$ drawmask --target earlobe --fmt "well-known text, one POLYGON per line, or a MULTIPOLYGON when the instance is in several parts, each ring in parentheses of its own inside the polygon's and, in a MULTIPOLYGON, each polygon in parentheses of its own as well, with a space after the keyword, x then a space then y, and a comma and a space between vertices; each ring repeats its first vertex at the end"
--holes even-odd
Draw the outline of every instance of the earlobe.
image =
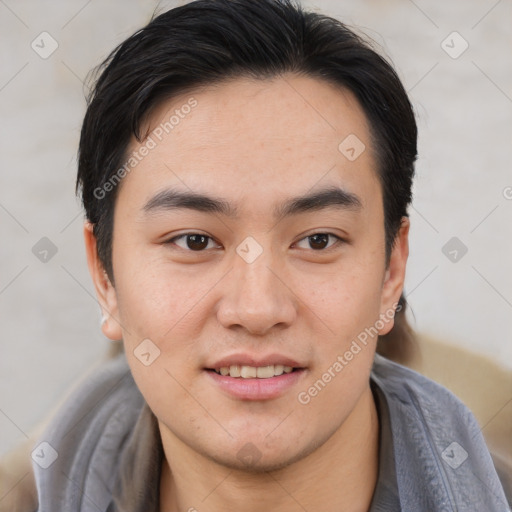
POLYGON ((86 221, 84 225, 84 239, 89 271, 94 284, 99 305, 100 305, 102 317, 101 322, 101 328, 104 335, 108 338, 113 341, 122 339, 122 331, 118 319, 118 308, 116 291, 109 278, 98 256, 96 238, 93 232, 93 226, 90 222, 86 221))
MULTIPOLYGON (((393 246, 388 267, 385 273, 382 290, 381 299, 381 315, 385 315, 388 318, 395 309, 399 301, 404 286, 406 266, 409 252, 408 238, 410 222, 408 217, 402 217, 402 221, 393 246)), ((394 325, 394 320, 386 323, 379 335, 383 335, 388 333, 394 325)))

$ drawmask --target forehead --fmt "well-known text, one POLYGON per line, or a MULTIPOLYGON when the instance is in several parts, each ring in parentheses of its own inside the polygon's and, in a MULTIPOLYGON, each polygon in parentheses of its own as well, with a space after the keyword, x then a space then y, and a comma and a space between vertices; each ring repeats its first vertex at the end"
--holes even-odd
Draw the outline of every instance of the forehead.
POLYGON ((144 144, 151 148, 124 180, 121 195, 139 195, 142 202, 158 191, 170 186, 202 192, 208 191, 232 199, 258 196, 262 201, 268 196, 300 195, 318 185, 339 184, 364 198, 363 189, 374 188, 377 183, 375 162, 366 116, 352 93, 318 79, 290 74, 271 79, 259 80, 244 78, 232 79, 214 86, 202 87, 164 102, 152 112, 143 132, 150 135, 141 143, 132 140, 128 151, 140 154, 144 144))

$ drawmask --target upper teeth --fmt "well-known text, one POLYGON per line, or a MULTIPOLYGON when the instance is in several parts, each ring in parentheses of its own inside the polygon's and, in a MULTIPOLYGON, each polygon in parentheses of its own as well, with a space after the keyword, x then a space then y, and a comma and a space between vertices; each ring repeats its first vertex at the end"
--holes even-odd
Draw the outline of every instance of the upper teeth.
POLYGON ((280 375, 284 373, 291 373, 293 369, 291 366, 277 365, 272 365, 260 367, 233 365, 229 366, 231 367, 222 367, 214 370, 218 373, 224 376, 247 378, 268 378, 280 375))

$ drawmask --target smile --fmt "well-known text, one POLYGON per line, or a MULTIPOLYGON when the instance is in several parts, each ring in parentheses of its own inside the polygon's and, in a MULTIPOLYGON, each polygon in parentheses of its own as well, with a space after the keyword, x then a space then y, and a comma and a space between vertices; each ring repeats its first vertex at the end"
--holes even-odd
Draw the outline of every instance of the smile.
POLYGON ((249 379, 252 378, 265 379, 290 373, 295 369, 290 366, 278 365, 271 365, 255 367, 256 366, 236 365, 225 366, 213 370, 218 374, 235 378, 249 379))
POLYGON ((305 368, 276 365, 257 366, 231 365, 229 367, 225 366, 215 369, 206 369, 205 375, 209 377, 216 388, 231 399, 246 401, 264 401, 278 398, 290 392, 297 387, 307 372, 305 368))

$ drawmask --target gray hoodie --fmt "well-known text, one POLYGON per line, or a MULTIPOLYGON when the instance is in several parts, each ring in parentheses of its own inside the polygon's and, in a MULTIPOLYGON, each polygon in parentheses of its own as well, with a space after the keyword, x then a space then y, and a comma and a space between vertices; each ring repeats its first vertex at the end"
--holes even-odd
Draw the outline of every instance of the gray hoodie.
MULTIPOLYGON (((51 423, 37 445, 33 463, 39 502, 38 512, 159 512, 159 485, 163 451, 156 420, 139 391, 131 375, 123 353, 115 359, 106 363, 73 394, 51 423)), ((510 509, 478 425, 472 413, 451 392, 416 372, 388 360, 376 353, 370 379, 380 421, 380 451, 378 480, 369 512, 464 512, 504 512, 510 509)))

